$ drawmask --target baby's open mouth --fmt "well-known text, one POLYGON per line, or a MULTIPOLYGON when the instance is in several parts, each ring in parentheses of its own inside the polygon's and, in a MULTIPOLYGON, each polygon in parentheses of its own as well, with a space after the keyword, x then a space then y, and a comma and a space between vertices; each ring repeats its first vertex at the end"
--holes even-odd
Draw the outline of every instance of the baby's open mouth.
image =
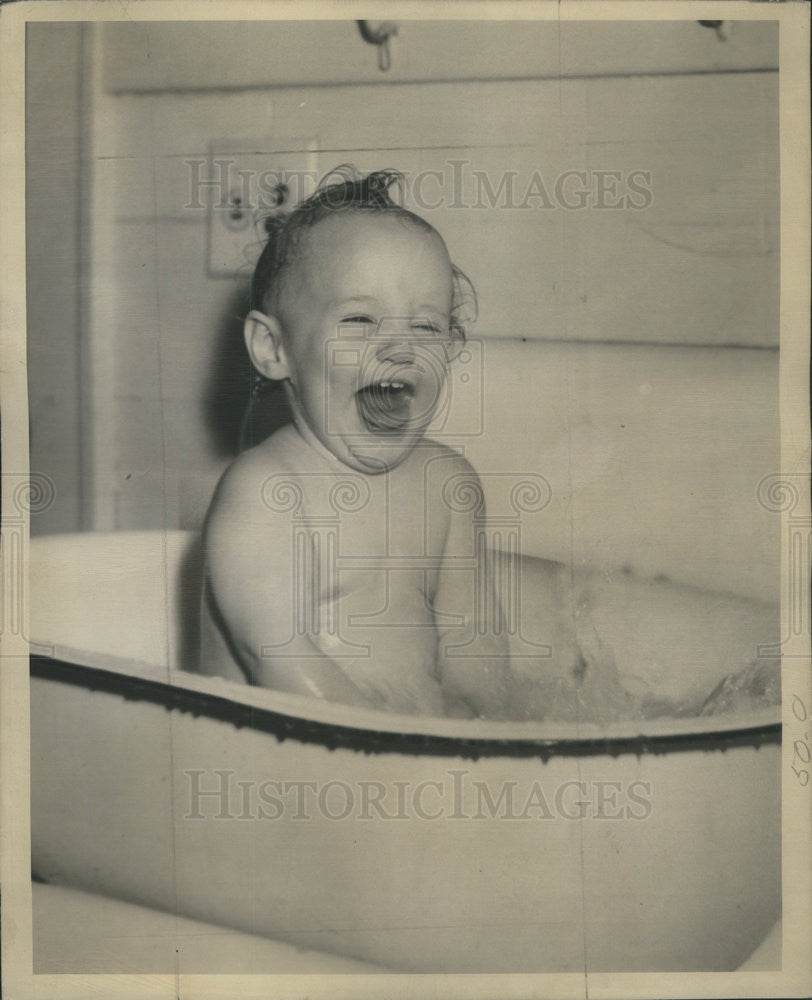
POLYGON ((415 387, 410 381, 393 377, 368 384, 355 393, 360 416, 368 430, 377 433, 386 433, 401 432, 409 428, 412 418, 412 403, 415 393, 415 387))

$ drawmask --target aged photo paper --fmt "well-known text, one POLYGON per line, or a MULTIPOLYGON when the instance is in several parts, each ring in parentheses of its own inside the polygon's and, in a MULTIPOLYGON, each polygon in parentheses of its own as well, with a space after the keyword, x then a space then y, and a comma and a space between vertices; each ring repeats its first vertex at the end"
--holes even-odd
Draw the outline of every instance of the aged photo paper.
POLYGON ((809 392, 810 238, 809 9, 804 3, 246 2, 17 2, 0 4, 0 384, 2 388, 2 510, 0 914, 3 989, 11 999, 108 997, 797 997, 812 990, 810 583, 809 392))

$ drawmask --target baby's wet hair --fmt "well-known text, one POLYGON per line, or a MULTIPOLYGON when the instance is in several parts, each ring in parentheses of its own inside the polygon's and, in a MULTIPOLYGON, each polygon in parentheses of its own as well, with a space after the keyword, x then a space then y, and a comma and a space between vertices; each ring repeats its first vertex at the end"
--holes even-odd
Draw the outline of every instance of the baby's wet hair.
MULTIPOLYGON (((284 272, 296 258, 301 235, 323 219, 342 212, 361 212, 390 215, 439 235, 427 221, 397 202, 389 192, 393 188, 404 190, 406 178, 401 172, 390 169, 375 171, 363 176, 354 166, 346 164, 334 169, 321 180, 315 192, 288 212, 276 212, 265 219, 267 239, 255 269, 250 289, 250 308, 268 312, 268 301, 280 290, 284 272)), ((464 341, 466 337, 466 326, 476 319, 477 301, 473 284, 459 268, 452 263, 452 303, 449 332, 453 339, 464 341)))

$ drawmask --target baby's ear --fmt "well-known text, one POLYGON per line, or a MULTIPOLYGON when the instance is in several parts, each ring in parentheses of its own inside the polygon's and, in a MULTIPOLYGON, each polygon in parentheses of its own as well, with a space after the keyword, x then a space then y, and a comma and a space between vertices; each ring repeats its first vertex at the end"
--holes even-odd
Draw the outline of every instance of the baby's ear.
POLYGON ((279 381, 289 378, 290 374, 287 364, 282 340, 281 327, 277 319, 253 309, 246 318, 244 326, 244 334, 246 346, 254 367, 268 379, 279 381))

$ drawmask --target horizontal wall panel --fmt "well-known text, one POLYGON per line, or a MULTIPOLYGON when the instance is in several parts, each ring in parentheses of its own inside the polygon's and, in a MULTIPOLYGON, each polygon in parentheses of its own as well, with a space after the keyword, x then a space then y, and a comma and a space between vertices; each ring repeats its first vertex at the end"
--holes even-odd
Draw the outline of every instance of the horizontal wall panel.
POLYGON ((777 22, 725 22, 725 40, 696 21, 398 21, 398 35, 390 42, 391 66, 385 74, 378 67, 376 47, 363 41, 354 20, 296 21, 114 23, 104 27, 104 83, 110 92, 337 84, 423 82, 432 80, 525 78, 778 69, 777 22))

